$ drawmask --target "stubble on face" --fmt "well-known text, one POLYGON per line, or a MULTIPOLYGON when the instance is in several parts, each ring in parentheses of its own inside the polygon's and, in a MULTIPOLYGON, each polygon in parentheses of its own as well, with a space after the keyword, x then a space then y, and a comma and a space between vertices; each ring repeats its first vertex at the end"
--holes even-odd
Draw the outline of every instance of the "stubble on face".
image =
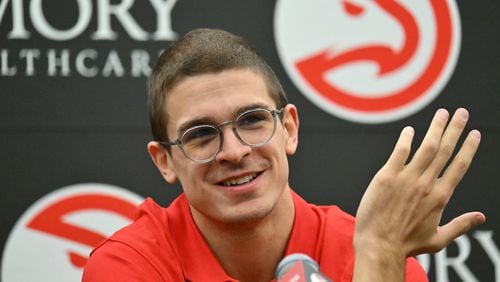
MULTIPOLYGON (((288 173, 283 166, 287 166, 286 154, 283 148, 283 129, 278 125, 277 131, 269 143, 259 148, 252 148, 250 153, 238 162, 213 161, 207 164, 196 164, 186 160, 179 150, 173 152, 172 161, 177 171, 177 175, 183 186, 184 191, 192 207, 193 214, 197 213, 215 222, 231 224, 246 224, 258 221, 272 213, 283 197, 283 192, 288 185, 288 173), (261 187, 252 192, 233 195, 224 193, 224 189, 232 189, 224 186, 220 182, 235 177, 256 172, 261 175, 261 187)), ((234 113, 238 107, 244 107, 254 103, 262 103, 271 108, 275 105, 261 76, 249 70, 229 70, 218 74, 202 75, 190 78, 186 83, 180 82, 177 92, 173 91, 168 99, 171 109, 175 112, 170 117, 171 125, 181 124, 187 120, 199 115, 214 118, 218 123, 230 117, 219 109, 225 108, 234 113), (191 101, 198 101, 194 105, 191 101)), ((233 134, 230 130, 226 130, 225 134, 233 134)))

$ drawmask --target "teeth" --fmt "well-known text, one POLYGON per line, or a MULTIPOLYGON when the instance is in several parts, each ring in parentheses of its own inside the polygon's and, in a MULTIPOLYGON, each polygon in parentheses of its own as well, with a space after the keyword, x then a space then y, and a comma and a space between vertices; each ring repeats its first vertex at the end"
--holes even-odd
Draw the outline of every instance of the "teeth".
POLYGON ((248 182, 254 179, 257 175, 258 174, 254 174, 246 176, 240 178, 231 180, 225 181, 223 183, 225 186, 240 185, 248 182))

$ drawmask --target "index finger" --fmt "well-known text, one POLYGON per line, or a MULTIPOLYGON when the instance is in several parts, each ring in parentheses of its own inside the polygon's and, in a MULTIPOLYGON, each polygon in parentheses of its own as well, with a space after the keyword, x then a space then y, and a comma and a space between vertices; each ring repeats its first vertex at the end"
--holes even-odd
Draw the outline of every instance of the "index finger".
POLYGON ((402 169, 405 165, 408 159, 409 155, 411 151, 411 147, 414 135, 414 129, 410 126, 406 126, 401 132, 397 142, 388 160, 385 165, 388 169, 394 169, 398 170, 402 169))

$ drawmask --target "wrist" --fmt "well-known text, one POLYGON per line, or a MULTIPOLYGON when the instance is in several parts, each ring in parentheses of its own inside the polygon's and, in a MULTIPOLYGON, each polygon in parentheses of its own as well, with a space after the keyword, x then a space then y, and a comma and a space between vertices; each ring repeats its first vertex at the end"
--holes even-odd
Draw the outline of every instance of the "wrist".
POLYGON ((368 235, 368 234, 361 236, 359 234, 355 234, 353 241, 353 245, 354 249, 356 255, 364 255, 372 257, 382 256, 386 256, 390 259, 396 260, 400 260, 404 261, 407 257, 403 245, 391 240, 386 237, 382 238, 380 236, 372 235, 368 235))
POLYGON ((356 260, 361 259, 371 263, 376 264, 380 267, 404 266, 406 262, 407 257, 403 247, 401 245, 386 239, 381 238, 377 238, 377 236, 355 236, 353 244, 356 260))
POLYGON ((384 240, 356 240, 354 244, 355 256, 355 264, 353 281, 358 282, 364 281, 377 282, 400 281, 404 281, 405 270, 406 266, 406 255, 395 246, 384 240))

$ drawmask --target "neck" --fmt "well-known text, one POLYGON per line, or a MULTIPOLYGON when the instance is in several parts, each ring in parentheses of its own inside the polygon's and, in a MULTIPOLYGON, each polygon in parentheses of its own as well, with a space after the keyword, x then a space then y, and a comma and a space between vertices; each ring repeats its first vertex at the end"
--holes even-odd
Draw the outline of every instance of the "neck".
POLYGON ((275 270, 279 262, 284 255, 290 234, 293 226, 294 216, 289 216, 294 214, 294 208, 293 201, 289 189, 285 189, 274 209, 262 219, 238 225, 218 223, 212 221, 203 216, 192 209, 194 219, 204 237, 227 274, 240 281, 270 281, 273 279, 275 270))

